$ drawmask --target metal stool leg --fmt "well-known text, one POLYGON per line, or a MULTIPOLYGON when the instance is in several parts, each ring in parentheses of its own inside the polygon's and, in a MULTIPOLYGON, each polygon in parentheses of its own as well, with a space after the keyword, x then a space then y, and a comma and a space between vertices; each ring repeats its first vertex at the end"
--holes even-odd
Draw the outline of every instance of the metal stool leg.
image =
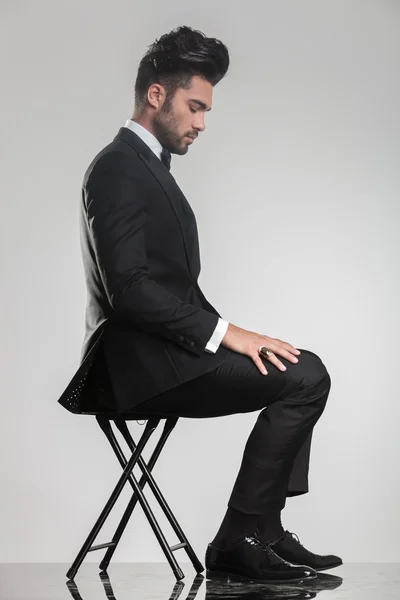
MULTIPOLYGON (((124 530, 135 505, 138 500, 169 563, 174 573, 177 580, 183 579, 184 575, 172 553, 182 545, 170 547, 143 493, 141 488, 132 473, 130 473, 129 480, 134 490, 134 494, 131 499, 125 511, 117 530, 114 535, 115 540, 103 546, 110 548, 115 547, 124 530)), ((121 464, 125 469, 126 459, 112 429, 110 425, 107 426, 102 420, 101 425, 121 464)), ((98 550, 101 546, 96 547, 98 550)), ((100 568, 104 568, 101 564, 100 568)), ((142 437, 146 434, 143 433, 142 437)))
MULTIPOLYGON (((95 549, 99 549, 99 546, 92 548, 92 544, 99 532, 111 510, 119 496, 135 465, 146 443, 160 420, 154 419, 150 419, 147 424, 144 432, 139 442, 135 451, 127 463, 120 478, 117 483, 109 499, 92 529, 67 574, 67 579, 73 579, 88 552, 95 549)), ((102 548, 108 545, 101 545, 102 548)))
MULTIPOLYGON (((143 474, 138 484, 142 490, 147 482, 172 528, 179 539, 180 543, 173 547, 173 550, 184 548, 197 573, 201 573, 204 569, 187 538, 166 501, 152 475, 151 472, 165 444, 167 439, 178 421, 178 417, 173 417, 166 420, 163 433, 147 465, 141 455, 138 460, 138 464, 143 474)), ((115 532, 113 540, 116 544, 108 549, 106 554, 100 565, 100 569, 107 568, 108 565, 124 530, 123 526, 115 532)), ((116 419, 115 422, 125 439, 131 451, 134 452, 136 447, 125 420, 120 419, 116 419)), ((129 506, 129 514, 126 515, 125 526, 135 506, 135 500, 133 500, 132 506, 129 506)), ((120 457, 121 466, 124 467, 125 463, 120 457)))
MULTIPOLYGON (((127 507, 119 525, 116 530, 112 539, 115 545, 109 547, 104 557, 99 566, 102 571, 107 569, 118 544, 133 511, 137 503, 137 497, 133 496, 127 507)), ((167 420, 162 434, 153 452, 148 464, 153 467, 160 454, 163 447, 169 435, 177 422, 178 418, 175 418, 167 420)), ((115 419, 115 423, 123 435, 128 444, 129 448, 133 451, 130 441, 127 438, 126 433, 130 438, 130 434, 125 421, 115 419)), ((121 465, 124 468, 126 460, 122 452, 118 452, 110 438, 108 438, 121 465)), ((139 486, 143 489, 146 482, 142 477, 139 482, 139 486)), ((134 445, 132 438, 130 439, 134 445)))

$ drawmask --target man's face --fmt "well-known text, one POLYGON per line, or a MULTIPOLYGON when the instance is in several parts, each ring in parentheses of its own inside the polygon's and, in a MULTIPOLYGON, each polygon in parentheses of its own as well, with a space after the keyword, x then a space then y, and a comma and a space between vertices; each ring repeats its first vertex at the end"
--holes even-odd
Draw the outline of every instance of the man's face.
POLYGON ((198 76, 193 76, 190 89, 179 88, 171 99, 166 99, 164 89, 161 85, 160 106, 153 118, 152 124, 154 134, 163 146, 172 153, 182 155, 187 153, 190 145, 201 131, 205 130, 205 112, 211 110, 213 86, 209 82, 198 76))

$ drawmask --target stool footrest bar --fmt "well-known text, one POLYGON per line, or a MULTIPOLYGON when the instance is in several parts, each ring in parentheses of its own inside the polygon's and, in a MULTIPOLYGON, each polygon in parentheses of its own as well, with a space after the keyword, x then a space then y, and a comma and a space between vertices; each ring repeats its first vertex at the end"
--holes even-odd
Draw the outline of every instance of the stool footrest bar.
POLYGON ((188 544, 185 542, 183 542, 170 547, 171 551, 173 552, 179 549, 187 547, 188 544))
POLYGON ((110 542, 106 543, 95 545, 89 548, 88 552, 95 551, 100 549, 112 547, 116 545, 116 542, 110 542))

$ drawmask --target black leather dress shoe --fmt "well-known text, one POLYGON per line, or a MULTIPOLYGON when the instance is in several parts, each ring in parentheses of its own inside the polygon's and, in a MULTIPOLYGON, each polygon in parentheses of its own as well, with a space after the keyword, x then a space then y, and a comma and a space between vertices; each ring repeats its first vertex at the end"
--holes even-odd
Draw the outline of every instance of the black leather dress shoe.
POLYGON ((293 564, 306 565, 310 567, 316 571, 320 571, 330 569, 342 565, 343 561, 340 557, 333 555, 318 555, 311 552, 302 545, 297 535, 286 530, 283 536, 269 545, 276 554, 283 559, 293 564))
POLYGON ((306 566, 295 566, 278 557, 272 549, 255 533, 245 537, 230 550, 221 550, 210 544, 208 546, 205 557, 206 573, 207 578, 238 579, 269 583, 297 583, 316 578, 317 574, 313 569, 306 566))

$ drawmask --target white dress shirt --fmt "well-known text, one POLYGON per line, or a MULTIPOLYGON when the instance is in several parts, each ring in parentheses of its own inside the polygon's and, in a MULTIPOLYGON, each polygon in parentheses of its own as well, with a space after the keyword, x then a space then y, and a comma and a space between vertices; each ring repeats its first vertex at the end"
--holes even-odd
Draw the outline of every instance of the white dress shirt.
MULTIPOLYGON (((161 160, 162 145, 154 135, 138 123, 130 119, 125 122, 125 126, 133 131, 144 141, 160 160, 161 160)), ((219 318, 215 329, 204 350, 214 354, 217 350, 228 328, 229 322, 219 318)))

